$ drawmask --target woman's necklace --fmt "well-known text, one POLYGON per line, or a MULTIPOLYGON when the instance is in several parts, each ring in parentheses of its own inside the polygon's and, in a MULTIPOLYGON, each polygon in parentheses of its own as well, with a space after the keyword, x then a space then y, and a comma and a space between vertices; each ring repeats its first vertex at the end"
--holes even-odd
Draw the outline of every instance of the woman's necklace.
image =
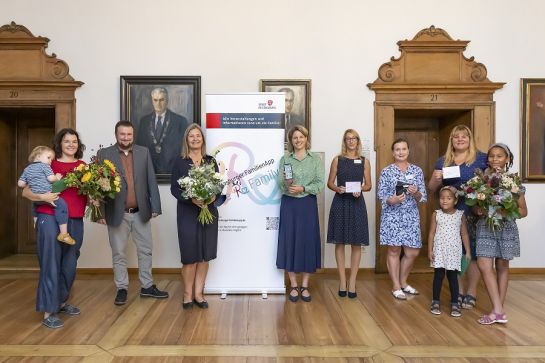
POLYGON ((195 166, 200 166, 202 160, 202 156, 190 156, 190 157, 192 161, 195 166))

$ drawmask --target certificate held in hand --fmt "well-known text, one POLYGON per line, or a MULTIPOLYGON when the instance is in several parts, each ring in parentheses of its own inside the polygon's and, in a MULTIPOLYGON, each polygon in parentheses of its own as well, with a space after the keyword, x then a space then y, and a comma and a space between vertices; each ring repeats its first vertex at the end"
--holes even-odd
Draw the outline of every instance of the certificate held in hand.
POLYGON ((445 167, 442 169, 443 175, 443 179, 453 179, 460 178, 460 167, 456 165, 455 166, 445 167))
POLYGON ((356 193, 361 192, 361 183, 358 181, 352 182, 354 181, 350 181, 345 183, 345 192, 348 193, 356 193))

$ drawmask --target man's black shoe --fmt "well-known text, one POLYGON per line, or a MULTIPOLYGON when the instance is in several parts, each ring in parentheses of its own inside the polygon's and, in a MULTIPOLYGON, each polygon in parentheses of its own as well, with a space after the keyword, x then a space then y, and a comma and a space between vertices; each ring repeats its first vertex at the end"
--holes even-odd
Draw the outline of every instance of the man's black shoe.
POLYGON ((118 289, 117 292, 116 297, 114 303, 116 305, 123 305, 126 303, 127 299, 127 290, 125 289, 118 289))
POLYGON ((156 286, 157 285, 153 285, 147 288, 141 288, 140 295, 142 297, 165 298, 168 298, 169 296, 168 292, 159 290, 156 286))

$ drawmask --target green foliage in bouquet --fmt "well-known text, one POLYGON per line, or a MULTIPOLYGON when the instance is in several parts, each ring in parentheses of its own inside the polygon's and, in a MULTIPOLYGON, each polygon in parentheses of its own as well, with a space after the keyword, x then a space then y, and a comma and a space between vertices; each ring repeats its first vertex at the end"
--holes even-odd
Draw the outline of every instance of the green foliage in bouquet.
POLYGON ((215 167, 214 163, 204 163, 199 166, 192 165, 187 176, 179 179, 178 183, 182 189, 182 197, 188 199, 195 199, 202 202, 204 204, 198 216, 198 221, 203 225, 208 224, 213 222, 214 217, 209 210, 208 206, 213 200, 216 195, 221 193, 223 188, 222 175, 215 171, 215 167))
POLYGON ((502 228, 504 222, 507 220, 511 221, 521 217, 518 205, 521 189, 521 184, 520 177, 516 174, 496 172, 484 173, 479 169, 475 172, 475 176, 466 183, 461 186, 461 190, 457 193, 465 198, 465 203, 470 206, 477 206, 481 208, 485 214, 489 228, 495 231, 502 228))
POLYGON ((121 188, 121 178, 113 163, 107 159, 101 162, 94 156, 89 164, 81 164, 63 178, 63 180, 67 187, 76 187, 78 190, 78 194, 83 194, 89 197, 93 201, 87 210, 85 216, 93 220, 102 218, 99 207, 100 202, 103 202, 107 198, 114 198, 121 188))

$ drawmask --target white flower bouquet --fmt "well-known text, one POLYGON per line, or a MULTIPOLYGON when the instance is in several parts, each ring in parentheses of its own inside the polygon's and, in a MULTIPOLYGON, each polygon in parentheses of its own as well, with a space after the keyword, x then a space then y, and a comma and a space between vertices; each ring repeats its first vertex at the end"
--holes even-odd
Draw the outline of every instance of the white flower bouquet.
POLYGON ((189 199, 195 199, 202 202, 204 206, 202 207, 197 220, 203 225, 212 223, 214 217, 207 207, 213 201, 214 197, 222 191, 224 185, 222 179, 223 179, 221 174, 215 171, 214 163, 208 164, 204 163, 200 166, 193 165, 189 171, 188 176, 178 179, 178 183, 182 189, 182 197, 189 199))

